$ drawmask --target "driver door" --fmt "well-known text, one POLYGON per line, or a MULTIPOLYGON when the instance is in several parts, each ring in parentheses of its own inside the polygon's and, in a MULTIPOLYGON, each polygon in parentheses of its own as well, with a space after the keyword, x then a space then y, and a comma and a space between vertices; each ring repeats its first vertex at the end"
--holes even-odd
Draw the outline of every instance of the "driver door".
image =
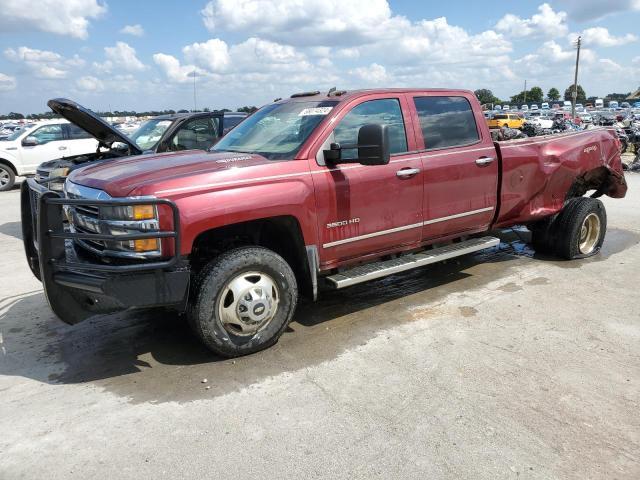
POLYGON ((30 146, 20 145, 22 160, 26 173, 35 173, 36 168, 43 162, 71 155, 69 148, 68 141, 64 139, 62 124, 51 124, 44 125, 32 132, 29 136, 38 139, 38 145, 30 146))
MULTIPOLYGON (((316 196, 318 226, 320 241, 318 250, 322 268, 330 268, 346 260, 417 244, 420 240, 422 224, 423 181, 420 154, 410 153, 415 147, 415 140, 408 110, 404 96, 371 95, 354 100, 337 118, 335 128, 328 134, 312 162, 311 168, 316 196), (364 166, 358 163, 325 164, 323 151, 332 143, 356 144, 359 127, 373 123, 388 124, 390 143, 391 161, 386 165, 364 166)), ((357 151, 342 150, 342 158, 354 158, 357 151)))

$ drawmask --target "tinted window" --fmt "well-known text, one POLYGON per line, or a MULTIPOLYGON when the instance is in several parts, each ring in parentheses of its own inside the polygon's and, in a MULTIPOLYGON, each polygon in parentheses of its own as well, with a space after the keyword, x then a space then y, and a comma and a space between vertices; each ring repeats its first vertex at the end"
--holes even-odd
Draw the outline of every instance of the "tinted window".
MULTIPOLYGON (((359 128, 367 124, 386 124, 389 130, 390 154, 407 152, 407 144, 405 128, 399 101, 394 98, 368 101, 354 107, 341 121, 334 131, 335 142, 342 144, 357 144, 359 128)), ((342 158, 347 159, 357 158, 357 149, 347 149, 342 151, 342 158)))
POLYGON ((222 134, 224 135, 233 128, 241 122, 245 117, 227 117, 225 116, 223 120, 223 130, 222 134))
POLYGON ((86 139, 93 138, 90 134, 85 131, 77 126, 73 124, 68 124, 69 139, 73 140, 80 139, 86 139))
POLYGON ((37 138, 39 143, 42 144, 47 143, 53 141, 59 141, 63 139, 62 125, 57 124, 55 125, 46 125, 39 128, 29 135, 37 138))
POLYGON ((172 150, 183 150, 200 149, 204 150, 208 149, 214 144, 218 137, 217 132, 217 126, 214 126, 210 118, 204 118, 189 121, 178 130, 172 140, 172 150))
POLYGON ((476 123, 470 103, 463 97, 453 97, 434 96, 430 97, 417 97, 413 99, 417 110, 424 139, 425 148, 429 150, 471 144, 479 140, 476 123))

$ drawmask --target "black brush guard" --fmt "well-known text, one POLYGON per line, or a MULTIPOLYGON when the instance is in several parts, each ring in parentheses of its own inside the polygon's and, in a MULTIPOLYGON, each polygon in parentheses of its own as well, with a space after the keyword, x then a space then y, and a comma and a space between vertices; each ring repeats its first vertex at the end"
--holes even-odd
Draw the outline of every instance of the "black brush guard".
POLYGON ((45 295, 53 312, 66 323, 76 324, 96 314, 109 313, 135 307, 172 306, 182 311, 186 304, 189 282, 189 265, 180 256, 180 223, 178 207, 167 199, 120 199, 96 200, 63 198, 57 193, 49 190, 32 179, 28 179, 21 185, 21 209, 23 241, 28 264, 33 273, 43 284, 45 295), (120 235, 89 233, 73 233, 65 229, 63 205, 108 206, 137 205, 166 205, 171 209, 173 218, 173 230, 168 230, 120 235), (150 238, 171 238, 174 244, 174 254, 169 258, 158 261, 141 261, 122 264, 108 264, 84 255, 81 248, 76 247, 74 240, 123 241, 150 238))

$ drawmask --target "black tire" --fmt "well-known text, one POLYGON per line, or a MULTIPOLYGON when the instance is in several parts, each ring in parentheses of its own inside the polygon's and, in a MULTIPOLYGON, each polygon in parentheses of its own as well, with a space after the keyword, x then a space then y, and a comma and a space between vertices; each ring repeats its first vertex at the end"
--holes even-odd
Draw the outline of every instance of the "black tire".
POLYGON ((194 281, 188 313, 189 323, 197 335, 210 350, 225 357, 234 357, 251 354, 269 347, 276 343, 287 327, 293 316, 297 302, 298 294, 295 276, 291 268, 285 260, 273 251, 260 247, 242 247, 224 253, 207 264, 194 281), (229 283, 244 272, 257 272, 265 274, 271 278, 277 287, 278 305, 273 318, 260 330, 251 336, 243 335, 236 335, 224 326, 219 316, 219 302, 226 301, 221 297, 229 283))
POLYGON ((12 168, 7 165, 3 163, 0 163, 0 191, 7 191, 12 189, 15 184, 15 173, 12 168))
POLYGON ((560 257, 569 260, 593 256, 599 252, 605 238, 607 217, 604 205, 600 200, 586 197, 580 197, 568 200, 562 210, 554 219, 550 227, 550 237, 555 254, 560 257), (586 218, 592 214, 596 215, 599 221, 599 226, 593 249, 587 252, 580 251, 580 244, 583 225, 586 218))

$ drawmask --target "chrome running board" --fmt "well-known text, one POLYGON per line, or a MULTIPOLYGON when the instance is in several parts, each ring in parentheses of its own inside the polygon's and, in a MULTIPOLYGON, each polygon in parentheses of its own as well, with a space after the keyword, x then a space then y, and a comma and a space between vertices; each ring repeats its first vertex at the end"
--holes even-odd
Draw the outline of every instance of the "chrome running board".
POLYGON ((358 266, 330 276, 325 278, 333 288, 339 289, 423 266, 497 246, 501 242, 498 238, 486 236, 488 237, 475 238, 462 242, 452 244, 437 248, 384 261, 358 266))

